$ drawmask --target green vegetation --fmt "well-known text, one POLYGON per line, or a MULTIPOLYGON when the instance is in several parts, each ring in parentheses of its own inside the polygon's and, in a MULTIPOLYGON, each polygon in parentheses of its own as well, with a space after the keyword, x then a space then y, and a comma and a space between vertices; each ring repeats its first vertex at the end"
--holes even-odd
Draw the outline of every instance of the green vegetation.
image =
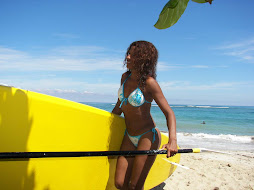
MULTIPOLYGON (((158 20, 154 26, 158 29, 165 29, 170 27, 176 23, 184 12, 188 4, 189 0, 169 0, 167 4, 164 7, 159 16, 159 18, 158 20)), ((213 0, 192 0, 193 2, 200 3, 205 3, 209 2, 211 4, 213 0)))

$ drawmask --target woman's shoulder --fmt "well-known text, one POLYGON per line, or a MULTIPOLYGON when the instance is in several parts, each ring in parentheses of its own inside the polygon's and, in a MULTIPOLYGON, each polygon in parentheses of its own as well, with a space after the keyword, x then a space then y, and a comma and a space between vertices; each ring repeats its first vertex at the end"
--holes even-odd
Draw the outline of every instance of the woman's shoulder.
POLYGON ((122 78, 125 77, 129 76, 131 72, 129 71, 127 71, 122 74, 122 78))
POLYGON ((129 71, 127 71, 123 73, 121 78, 121 82, 122 84, 124 80, 125 82, 125 79, 129 76, 131 72, 129 71))
POLYGON ((149 91, 150 88, 150 90, 160 85, 158 83, 156 80, 157 79, 152 78, 154 77, 149 76, 148 78, 147 76, 146 83, 146 87, 149 91))
POLYGON ((147 76, 146 83, 148 85, 153 85, 157 83, 156 79, 152 78, 154 77, 149 76, 148 78, 147 76))

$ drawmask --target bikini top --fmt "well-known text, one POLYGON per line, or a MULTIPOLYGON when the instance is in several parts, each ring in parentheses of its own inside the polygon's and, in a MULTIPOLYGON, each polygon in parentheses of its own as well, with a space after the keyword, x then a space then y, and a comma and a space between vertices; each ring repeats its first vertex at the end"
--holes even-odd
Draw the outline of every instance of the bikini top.
POLYGON ((130 94, 127 98, 125 97, 124 96, 124 85, 127 80, 131 75, 131 73, 125 80, 121 86, 118 91, 118 97, 121 102, 120 107, 121 108, 123 103, 127 104, 127 100, 129 103, 130 104, 135 107, 139 107, 145 103, 145 102, 150 103, 152 102, 150 102, 145 100, 145 98, 142 92, 139 87, 139 86, 131 93, 130 94))

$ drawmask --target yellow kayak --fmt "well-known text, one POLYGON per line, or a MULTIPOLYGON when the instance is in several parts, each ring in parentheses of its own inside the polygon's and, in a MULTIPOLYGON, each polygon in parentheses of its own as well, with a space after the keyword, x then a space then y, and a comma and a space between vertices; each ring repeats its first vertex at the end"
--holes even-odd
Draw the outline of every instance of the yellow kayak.
MULTIPOLYGON (((12 87, 0 86, 0 152, 61 152, 84 151, 118 151, 124 134, 125 126, 124 118, 103 110, 82 104, 54 97, 12 87)), ((0 159, 0 189, 7 190, 31 189, 38 190, 74 190, 115 189, 114 184, 114 177, 116 161, 117 157, 73 157, 39 158, 5 159, 0 159)), ((145 183, 145 189, 150 189, 158 185, 168 178, 175 170, 176 166, 170 164, 167 160, 174 162, 179 163, 180 159, 180 153, 166 160, 166 155, 158 155, 145 183)), ((168 137, 162 133, 162 145, 168 141, 168 137)))

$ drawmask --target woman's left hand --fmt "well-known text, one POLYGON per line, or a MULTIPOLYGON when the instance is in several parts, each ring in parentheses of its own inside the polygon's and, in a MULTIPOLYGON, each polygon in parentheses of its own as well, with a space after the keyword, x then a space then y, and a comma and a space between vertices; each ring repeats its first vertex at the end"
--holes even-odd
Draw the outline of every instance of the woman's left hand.
POLYGON ((163 145, 162 148, 163 149, 165 149, 166 147, 167 151, 167 158, 168 158, 175 155, 178 151, 177 145, 177 141, 176 139, 172 139, 170 138, 168 143, 163 145))

